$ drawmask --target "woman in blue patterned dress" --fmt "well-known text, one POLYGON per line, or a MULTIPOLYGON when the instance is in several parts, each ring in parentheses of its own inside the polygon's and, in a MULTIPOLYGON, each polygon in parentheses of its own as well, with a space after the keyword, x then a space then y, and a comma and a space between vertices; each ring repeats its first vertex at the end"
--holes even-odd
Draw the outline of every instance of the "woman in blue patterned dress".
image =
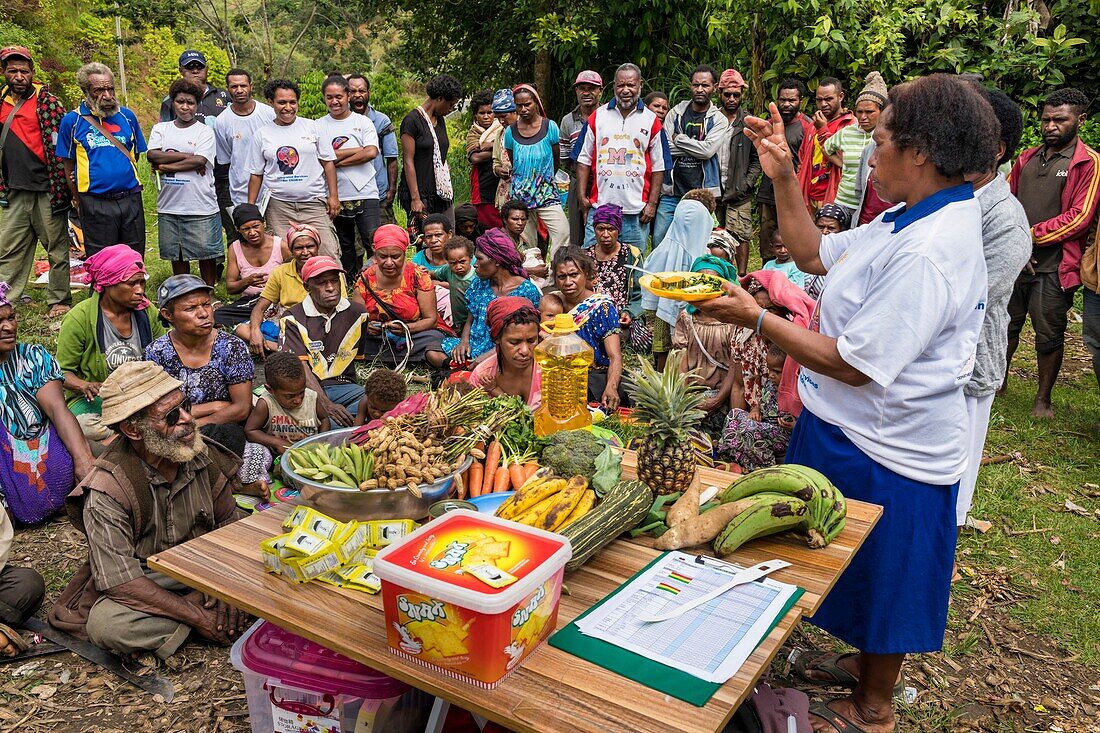
POLYGON ((245 441, 243 424, 252 410, 252 390, 254 367, 247 345, 239 337, 214 328, 211 288, 193 274, 170 276, 157 290, 160 315, 172 327, 168 333, 152 342, 146 349, 145 358, 158 364, 184 384, 182 388, 192 406, 191 413, 204 435, 241 454, 243 465, 238 475, 244 485, 264 479, 264 465, 269 462, 266 447, 245 441))
POLYGON ((565 311, 572 315, 579 329, 576 334, 594 349, 594 363, 589 370, 588 401, 601 403, 608 410, 616 410, 625 399, 621 383, 622 369, 621 330, 620 313, 611 297, 594 291, 597 272, 595 260, 584 250, 575 246, 568 246, 557 250, 550 267, 559 291, 545 297, 540 309, 544 320, 565 311))
POLYGON ((16 310, 6 298, 9 284, 0 282, 0 496, 16 520, 24 524, 35 524, 43 521, 63 506, 65 498, 74 488, 76 480, 83 477, 91 468, 93 459, 76 418, 67 408, 62 387, 63 374, 57 362, 43 346, 18 343, 16 310))
POLYGON ((487 320, 487 309, 490 302, 499 297, 510 295, 525 297, 537 308, 542 296, 540 291, 531 281, 522 265, 522 259, 511 237, 503 229, 495 228, 478 238, 476 242, 474 270, 477 277, 466 291, 466 301, 469 314, 461 336, 443 338, 442 348, 450 356, 452 365, 476 364, 493 353, 494 346, 487 320))

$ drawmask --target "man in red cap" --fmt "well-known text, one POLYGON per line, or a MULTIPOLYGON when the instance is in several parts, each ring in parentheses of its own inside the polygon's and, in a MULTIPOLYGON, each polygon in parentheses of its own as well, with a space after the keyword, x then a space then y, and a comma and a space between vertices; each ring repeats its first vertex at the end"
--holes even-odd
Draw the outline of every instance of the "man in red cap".
POLYGON ((571 157, 572 147, 589 117, 599 104, 603 86, 603 79, 597 71, 585 70, 579 73, 573 86, 578 105, 562 118, 559 125, 560 135, 560 155, 563 167, 570 173, 570 185, 568 197, 568 219, 570 234, 570 244, 580 246, 584 239, 584 223, 576 195, 576 173, 571 157))
POLYGON ((338 261, 328 256, 317 256, 308 260, 301 268, 301 277, 309 294, 303 302, 293 307, 281 321, 279 350, 297 355, 306 365, 307 386, 317 392, 323 414, 340 426, 350 426, 365 390, 356 382, 355 361, 361 361, 367 335, 365 326, 369 319, 366 309, 361 304, 350 302, 343 294, 343 269, 338 261))
POLYGON ((71 202, 62 162, 55 154, 55 142, 59 124, 66 112, 64 105, 44 85, 34 82, 34 63, 30 50, 20 46, 8 46, 0 50, 0 63, 6 81, 0 92, 0 199, 5 210, 0 236, 0 280, 10 283, 9 299, 16 301, 21 297, 33 265, 37 241, 41 241, 49 259, 50 269, 47 297, 50 318, 58 318, 70 309, 71 301, 67 215, 71 202))

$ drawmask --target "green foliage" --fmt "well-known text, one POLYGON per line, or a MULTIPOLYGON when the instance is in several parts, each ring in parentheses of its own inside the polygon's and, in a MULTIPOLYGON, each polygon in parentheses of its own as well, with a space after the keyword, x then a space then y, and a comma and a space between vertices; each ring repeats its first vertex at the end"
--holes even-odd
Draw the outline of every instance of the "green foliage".
MULTIPOLYGON (((1095 150, 1100 150, 1100 121, 1093 119, 1086 119, 1079 129, 1080 139, 1095 150)), ((1043 143, 1040 125, 1037 120, 1025 126, 1019 149, 1021 150, 1042 145, 1043 143)))
POLYGON ((608 82, 616 65, 630 60, 642 67, 647 87, 682 95, 688 71, 700 62, 738 68, 749 81, 752 108, 762 108, 784 76, 798 76, 811 85, 824 76, 838 76, 852 88, 860 86, 867 72, 878 69, 890 84, 933 71, 980 73, 1025 105, 1033 104, 1053 88, 1069 84, 1086 90, 1100 88, 1100 28, 1089 5, 1068 0, 1046 0, 1053 20, 1045 29, 1026 3, 1006 14, 1006 0, 786 0, 764 4, 748 0, 651 0, 645 3, 606 4, 590 0, 564 0, 553 4, 531 0, 472 0, 440 12, 433 0, 407 0, 398 23, 402 36, 401 62, 423 78, 443 70, 455 74, 467 89, 533 80, 538 53, 550 63, 551 88, 540 90, 552 109, 562 109, 571 101, 570 82, 580 68, 597 69, 608 82))
POLYGON ((397 130, 405 115, 418 104, 419 100, 410 94, 403 79, 388 70, 376 73, 365 74, 369 78, 371 91, 370 100, 371 106, 388 116, 397 130))
POLYGON ((319 119, 329 113, 322 94, 322 85, 326 75, 320 71, 311 71, 300 78, 297 82, 301 90, 298 112, 300 116, 310 119, 319 119))

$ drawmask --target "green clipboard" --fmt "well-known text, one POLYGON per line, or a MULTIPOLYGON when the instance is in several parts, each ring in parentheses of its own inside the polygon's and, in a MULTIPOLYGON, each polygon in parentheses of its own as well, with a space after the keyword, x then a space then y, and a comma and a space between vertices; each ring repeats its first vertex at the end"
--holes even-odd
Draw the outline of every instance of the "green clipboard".
MULTIPOLYGON (((588 636, 580 632, 575 621, 583 618, 606 602, 604 598, 551 636, 548 640, 549 644, 641 684, 702 708, 723 684, 709 682, 599 639, 588 636)), ((802 588, 797 588, 769 629, 768 635, 800 598, 804 592, 802 588)), ((621 585, 626 585, 665 557, 666 553, 662 553, 621 585)))

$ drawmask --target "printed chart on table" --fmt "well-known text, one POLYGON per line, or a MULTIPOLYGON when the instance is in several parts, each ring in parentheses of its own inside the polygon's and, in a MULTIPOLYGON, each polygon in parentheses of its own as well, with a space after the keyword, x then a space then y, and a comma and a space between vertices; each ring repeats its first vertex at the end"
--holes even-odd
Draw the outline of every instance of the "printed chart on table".
POLYGON ((716 598, 667 621, 644 624, 640 619, 668 612, 729 582, 739 567, 711 559, 672 551, 635 579, 621 588, 577 624, 581 632, 711 682, 724 682, 734 675, 784 611, 785 605, 798 588, 766 579, 737 586, 716 598))

